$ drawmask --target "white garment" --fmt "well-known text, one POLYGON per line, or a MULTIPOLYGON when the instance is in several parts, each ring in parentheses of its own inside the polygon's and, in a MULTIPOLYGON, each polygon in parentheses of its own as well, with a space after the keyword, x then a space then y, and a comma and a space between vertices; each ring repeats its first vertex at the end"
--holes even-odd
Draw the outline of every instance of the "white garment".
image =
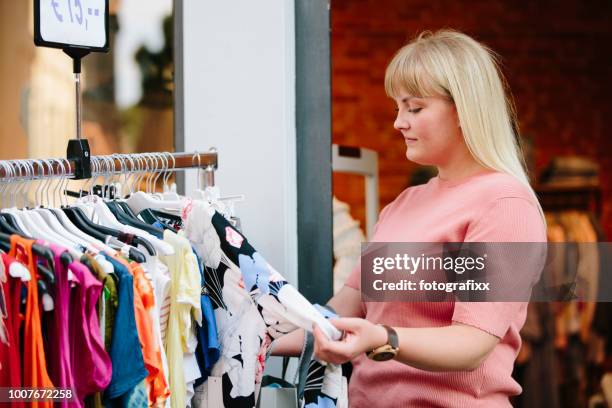
MULTIPOLYGON (((157 256, 153 256, 147 255, 147 259, 145 263, 141 264, 146 276, 151 282, 153 289, 155 302, 155 306, 149 309, 153 324, 153 328, 157 341, 160 346, 160 351, 162 362, 163 375, 167 384, 169 384, 169 371, 167 357, 162 336, 160 313, 161 309, 161 303, 166 302, 169 313, 170 297, 170 286, 171 282, 167 266, 162 263, 157 256)), ((170 408, 170 398, 166 398, 165 407, 170 408)), ((167 317, 166 315, 165 326, 167 328, 167 317)))
POLYGON ((195 350, 197 346, 197 339, 192 329, 192 333, 190 337, 187 341, 188 350, 183 355, 183 364, 186 387, 186 406, 191 408, 191 401, 195 394, 194 387, 196 380, 202 376, 195 355, 195 350))
POLYGON ((334 281, 334 293, 336 293, 343 287, 346 280, 360 260, 361 250, 361 243, 365 241, 365 237, 361 229, 358 221, 352 218, 349 205, 333 197, 333 240, 334 256, 335 262, 333 271, 334 281))

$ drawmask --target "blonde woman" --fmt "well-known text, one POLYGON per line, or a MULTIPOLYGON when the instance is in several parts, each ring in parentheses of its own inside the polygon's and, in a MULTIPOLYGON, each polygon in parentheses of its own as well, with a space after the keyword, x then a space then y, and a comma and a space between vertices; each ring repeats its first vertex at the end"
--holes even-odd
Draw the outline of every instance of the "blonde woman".
MULTIPOLYGON (((405 140, 407 159, 416 163, 436 166, 439 174, 426 184, 408 188, 382 210, 372 241, 385 242, 544 242, 547 236, 541 208, 528 182, 516 136, 517 131, 513 105, 506 95, 501 75, 491 51, 467 35, 453 31, 445 30, 434 33, 424 33, 398 51, 387 68, 385 78, 386 92, 397 104, 397 115, 394 126, 405 140)), ((316 357, 334 363, 353 362, 354 369, 349 385, 349 404, 355 407, 510 407, 509 396, 521 393, 521 388, 511 377, 514 362, 521 344, 519 332, 526 318, 526 303, 490 302, 362 302, 360 294, 360 268, 356 267, 344 287, 329 303, 343 318, 333 320, 334 325, 347 333, 342 341, 329 341, 318 328, 314 328, 316 357)), ((302 333, 295 332, 276 341, 274 355, 299 355, 302 333)))

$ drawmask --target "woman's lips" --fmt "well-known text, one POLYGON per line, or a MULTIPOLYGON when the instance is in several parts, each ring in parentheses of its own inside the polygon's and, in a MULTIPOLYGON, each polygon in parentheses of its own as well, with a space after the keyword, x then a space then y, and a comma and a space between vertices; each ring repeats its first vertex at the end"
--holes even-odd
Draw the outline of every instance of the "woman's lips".
POLYGON ((406 137, 404 138, 406 143, 413 143, 417 141, 417 139, 415 138, 410 138, 406 137))

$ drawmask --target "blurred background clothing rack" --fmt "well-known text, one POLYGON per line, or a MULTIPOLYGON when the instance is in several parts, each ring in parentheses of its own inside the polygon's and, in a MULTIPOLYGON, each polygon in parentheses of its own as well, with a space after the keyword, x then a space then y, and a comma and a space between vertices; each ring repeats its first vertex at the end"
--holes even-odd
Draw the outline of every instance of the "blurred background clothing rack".
POLYGON ((554 185, 545 185, 541 184, 535 188, 537 194, 544 211, 551 212, 556 212, 566 210, 579 210, 589 212, 600 218, 602 211, 602 192, 599 185, 556 186, 554 185))

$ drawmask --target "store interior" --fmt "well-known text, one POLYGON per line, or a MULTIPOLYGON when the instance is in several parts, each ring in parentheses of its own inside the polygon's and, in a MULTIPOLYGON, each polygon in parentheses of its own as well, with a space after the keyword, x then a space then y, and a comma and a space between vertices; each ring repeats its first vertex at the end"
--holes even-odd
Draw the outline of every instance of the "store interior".
MULTIPOLYGON (((612 233, 612 140, 608 137, 605 123, 612 113, 612 105, 607 96, 612 90, 612 58, 607 50, 612 34, 607 16, 612 10, 610 4, 599 2, 562 1, 554 3, 530 2, 519 7, 512 1, 479 2, 475 3, 434 1, 397 1, 357 0, 349 2, 331 2, 331 18, 333 143, 341 145, 358 146, 374 150, 378 153, 380 204, 381 209, 408 186, 423 183, 436 173, 405 160, 404 141, 393 127, 395 108, 393 101, 386 96, 382 85, 386 66, 395 51, 421 31, 451 28, 468 33, 483 42, 497 53, 514 99, 527 163, 533 185, 547 214, 550 241, 575 239, 579 242, 609 241, 612 233), (584 238, 573 233, 579 223, 586 223, 593 234, 584 238)), ((522 333, 525 344, 516 366, 515 377, 523 387, 523 394, 513 402, 516 407, 587 407, 591 398, 598 402, 602 375, 612 369, 609 303, 598 303, 580 310, 581 330, 561 328, 564 314, 569 313, 545 303, 534 303, 529 311, 528 321, 522 333)), ((364 226, 366 221, 364 177, 334 173, 333 195, 350 206, 350 214, 364 226)))
MULTIPOLYGON (((408 186, 425 183, 435 172, 406 161, 404 141, 393 127, 396 106, 385 94, 383 84, 385 68, 395 51, 421 31, 452 28, 469 34, 495 51, 515 102, 524 152, 532 183, 547 216, 549 242, 610 242, 612 233, 612 140, 607 134, 607 118, 612 117, 612 58, 610 54, 612 2, 567 0, 555 2, 529 2, 519 5, 512 1, 476 2, 380 0, 330 1, 331 141, 336 145, 368 149, 376 153, 378 168, 377 210, 383 208, 408 186)), ((111 52, 91 55, 84 60, 83 131, 89 140, 92 155, 175 151, 176 109, 173 50, 175 28, 172 0, 156 0, 147 13, 141 13, 142 0, 110 0, 111 52), (131 29, 136 19, 142 26, 131 29)), ((65 156, 67 140, 73 137, 75 128, 74 87, 70 60, 56 50, 32 46, 32 1, 0 2, 0 103, 4 118, 0 123, 0 160, 65 156)), ((516 407, 605 407, 601 381, 606 373, 612 373, 612 314, 610 303, 568 304, 532 303, 522 335, 524 342, 513 375, 523 388, 523 394, 511 402, 516 407)), ((333 174, 334 207, 325 211, 333 214, 335 269, 328 274, 337 291, 357 260, 361 241, 367 240, 367 186, 363 176, 338 171, 333 174)), ((223 166, 232 166, 231 157, 221 154, 223 166)), ((607 271, 602 269, 598 281, 603 282, 607 271)))

